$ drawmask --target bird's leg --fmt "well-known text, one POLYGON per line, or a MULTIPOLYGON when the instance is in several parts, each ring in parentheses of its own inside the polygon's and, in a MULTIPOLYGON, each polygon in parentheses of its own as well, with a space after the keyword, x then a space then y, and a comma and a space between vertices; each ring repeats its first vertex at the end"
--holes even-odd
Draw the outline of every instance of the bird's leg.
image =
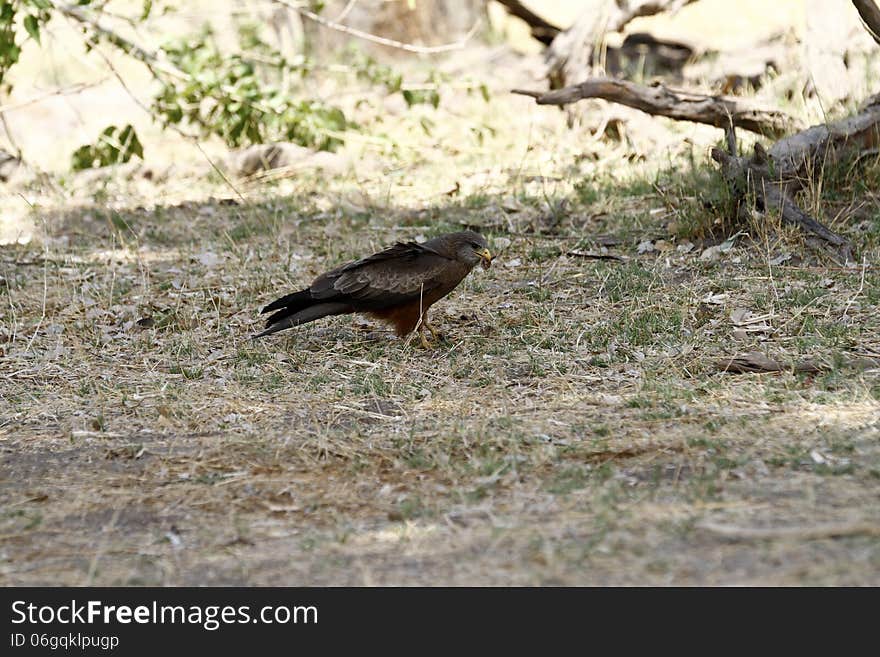
POLYGON ((427 311, 421 316, 421 323, 423 327, 429 331, 432 337, 436 340, 440 340, 440 335, 436 329, 429 323, 428 319, 428 315, 427 311))
POLYGON ((435 345, 428 340, 425 334, 426 325, 421 321, 418 328, 421 344, 424 349, 432 349, 435 345))

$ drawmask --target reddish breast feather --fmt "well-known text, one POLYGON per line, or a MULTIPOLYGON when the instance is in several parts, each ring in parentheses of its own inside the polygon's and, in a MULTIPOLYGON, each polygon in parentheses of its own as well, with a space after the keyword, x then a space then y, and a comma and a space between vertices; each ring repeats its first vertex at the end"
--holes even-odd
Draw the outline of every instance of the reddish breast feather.
POLYGON ((414 330, 418 322, 420 314, 420 304, 417 302, 397 306, 390 308, 369 312, 368 315, 393 325, 396 333, 399 337, 403 337, 414 330))

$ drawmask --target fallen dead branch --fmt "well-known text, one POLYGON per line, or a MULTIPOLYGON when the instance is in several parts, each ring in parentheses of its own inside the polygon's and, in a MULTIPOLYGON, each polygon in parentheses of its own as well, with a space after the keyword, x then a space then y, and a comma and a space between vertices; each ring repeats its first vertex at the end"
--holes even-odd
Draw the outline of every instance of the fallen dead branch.
POLYGON ((880 535, 880 525, 866 522, 845 523, 831 523, 805 527, 750 528, 733 526, 710 522, 704 522, 697 525, 698 528, 731 540, 756 540, 795 539, 806 540, 861 535, 876 536, 880 535))
POLYGON ((737 98, 702 94, 672 89, 658 83, 651 86, 640 85, 625 80, 602 77, 593 77, 581 83, 550 92, 542 92, 514 89, 512 93, 531 96, 541 105, 564 105, 590 98, 598 98, 631 107, 653 115, 665 116, 672 119, 706 124, 725 129, 732 125, 771 137, 778 137, 788 133, 797 126, 795 120, 787 114, 776 110, 760 109, 737 98))
MULTIPOLYGON (((772 146, 768 154, 773 163, 782 170, 779 175, 789 177, 796 176, 803 177, 816 173, 818 169, 835 161, 877 148, 880 144, 880 94, 868 99, 859 113, 854 116, 825 125, 814 126, 780 141, 772 146)), ((787 181, 791 184, 795 181, 787 181)))
MULTIPOLYGON (((832 365, 808 360, 787 364, 770 358, 759 352, 750 352, 744 355, 720 359, 715 362, 721 372, 734 374, 755 373, 789 372, 800 373, 818 373, 833 370, 832 365)), ((851 369, 864 370, 880 368, 880 358, 857 355, 843 359, 843 366, 851 369)))
POLYGON ((742 158, 730 155, 717 148, 712 149, 712 158, 721 165, 722 174, 727 181, 737 199, 741 202, 747 196, 753 194, 759 210, 766 211, 775 208, 779 210, 783 221, 800 227, 821 237, 834 246, 848 246, 846 240, 812 218, 801 210, 780 187, 780 183, 771 179, 766 151, 758 143, 752 158, 742 158))
POLYGON ((711 150, 711 157, 721 165, 721 172, 738 201, 751 197, 760 211, 778 210, 783 222, 796 226, 819 237, 837 250, 838 255, 846 262, 852 260, 852 249, 848 241, 819 222, 801 209, 793 200, 795 194, 828 167, 849 158, 857 158, 876 150, 880 142, 880 96, 874 96, 857 115, 825 125, 815 126, 779 141, 768 150, 756 143, 752 157, 740 157, 736 155, 736 140, 733 132, 728 130, 728 152, 716 147, 711 150))
POLYGON ((622 262, 628 260, 625 257, 618 255, 607 253, 589 251, 571 250, 564 253, 568 256, 587 259, 606 260, 620 261, 622 262))
POLYGON ((669 454, 670 453, 679 453, 685 450, 687 446, 687 442, 681 441, 679 442, 671 443, 660 446, 653 442, 647 444, 634 446, 618 450, 607 450, 599 451, 583 456, 586 462, 598 464, 600 465, 610 461, 624 460, 635 458, 646 455, 655 455, 659 453, 669 454))
POLYGON ((748 373, 777 372, 789 371, 807 373, 817 373, 823 370, 823 367, 811 361, 807 361, 790 365, 771 359, 759 352, 751 352, 742 356, 720 359, 717 363, 718 368, 723 372, 735 374, 748 373))

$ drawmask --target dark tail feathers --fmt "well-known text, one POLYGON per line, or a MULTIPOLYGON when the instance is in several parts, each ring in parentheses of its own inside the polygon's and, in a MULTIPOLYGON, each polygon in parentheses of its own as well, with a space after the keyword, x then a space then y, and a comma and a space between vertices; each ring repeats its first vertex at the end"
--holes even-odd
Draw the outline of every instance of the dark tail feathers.
POLYGON ((276 312, 267 319, 265 330, 253 337, 257 338, 272 334, 281 330, 316 320, 326 316, 351 312, 351 308, 347 303, 314 301, 308 288, 307 288, 278 299, 262 309, 261 314, 275 310, 276 312))
MULTIPOLYGON (((261 314, 275 310, 284 308, 294 312, 299 309, 306 307, 311 304, 313 300, 311 296, 309 287, 300 291, 289 294, 278 299, 266 306, 261 310, 261 314)), ((272 323, 272 318, 270 318, 268 323, 272 323)))

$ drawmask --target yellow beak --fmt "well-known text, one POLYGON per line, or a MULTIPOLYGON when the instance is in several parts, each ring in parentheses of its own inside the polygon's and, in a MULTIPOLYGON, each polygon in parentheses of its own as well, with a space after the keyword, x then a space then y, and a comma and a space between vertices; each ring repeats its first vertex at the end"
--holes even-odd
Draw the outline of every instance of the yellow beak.
POLYGON ((491 253, 488 248, 484 248, 475 252, 479 255, 481 259, 481 265, 484 269, 488 269, 491 265, 493 257, 491 253))

